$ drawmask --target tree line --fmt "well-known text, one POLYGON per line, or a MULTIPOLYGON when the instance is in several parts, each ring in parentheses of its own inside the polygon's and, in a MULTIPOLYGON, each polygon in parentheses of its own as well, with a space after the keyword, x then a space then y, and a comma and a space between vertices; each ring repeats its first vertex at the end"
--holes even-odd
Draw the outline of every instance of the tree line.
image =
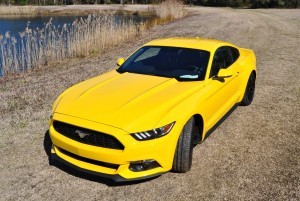
MULTIPOLYGON (((236 7, 257 8, 299 8, 300 6, 299 0, 183 0, 185 4, 196 5, 208 6, 227 7, 236 7)), ((112 4, 118 3, 133 4, 131 3, 140 4, 155 4, 159 3, 164 0, 0 0, 0 4, 5 5, 49 5, 84 4, 112 4)))

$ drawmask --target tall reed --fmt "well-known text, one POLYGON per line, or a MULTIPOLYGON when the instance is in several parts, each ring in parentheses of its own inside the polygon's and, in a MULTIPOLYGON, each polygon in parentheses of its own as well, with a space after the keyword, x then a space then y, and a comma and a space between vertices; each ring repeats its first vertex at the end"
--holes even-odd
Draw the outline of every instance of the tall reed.
POLYGON ((123 20, 116 22, 113 14, 96 15, 94 14, 88 16, 86 19, 82 18, 76 20, 72 23, 61 26, 54 26, 51 20, 41 29, 30 29, 28 23, 25 31, 20 33, 20 39, 18 40, 10 35, 8 31, 5 35, 0 35, 0 75, 5 76, 11 73, 23 71, 41 66, 44 66, 54 61, 59 61, 68 58, 82 57, 101 52, 106 51, 108 48, 116 46, 123 42, 134 38, 138 35, 143 33, 145 29, 145 25, 142 23, 137 24, 130 20, 123 20))
MULTIPOLYGON (((81 57, 100 53, 131 39, 133 39, 138 35, 142 34, 146 29, 152 26, 170 21, 174 19, 184 17, 186 13, 182 2, 178 0, 167 0, 155 6, 155 12, 159 19, 151 20, 146 23, 141 23, 137 24, 132 21, 121 21, 115 22, 114 13, 108 14, 108 13, 99 15, 93 14, 85 18, 76 19, 73 23, 65 24, 62 26, 54 26, 51 19, 43 28, 31 29, 28 22, 25 31, 21 32, 19 39, 11 36, 9 32, 0 36, 0 76, 5 76, 13 73, 26 71, 30 69, 46 65, 54 61, 59 61, 70 58, 81 57)), ((21 11, 25 13, 30 11, 31 7, 28 5, 28 9, 21 11)), ((32 10, 32 13, 37 12, 32 10)))
POLYGON ((166 19, 171 20, 183 17, 186 15, 186 10, 184 9, 184 5, 182 1, 178 0, 166 0, 156 6, 155 8, 155 12, 157 16, 161 19, 166 19))

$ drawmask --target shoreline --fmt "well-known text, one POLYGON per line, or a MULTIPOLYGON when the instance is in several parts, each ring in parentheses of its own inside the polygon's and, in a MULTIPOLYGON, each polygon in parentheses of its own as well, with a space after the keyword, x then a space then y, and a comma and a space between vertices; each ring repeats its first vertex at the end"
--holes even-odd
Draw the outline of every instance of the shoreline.
POLYGON ((95 13, 112 12, 116 14, 133 15, 139 15, 146 16, 155 15, 155 9, 154 5, 126 5, 112 4, 110 5, 79 5, 47 6, 0 6, 0 17, 27 16, 59 16, 82 15, 86 15, 95 13))
MULTIPOLYGON (((33 68, 45 67, 52 62, 68 59, 93 55, 100 54, 110 48, 132 40, 143 34, 146 30, 161 24, 167 23, 176 19, 184 17, 186 13, 181 3, 169 1, 165 3, 160 4, 156 7, 152 7, 152 12, 148 5, 112 6, 108 5, 100 6, 69 6, 33 7, 29 6, 23 7, 12 7, 7 13, 13 14, 14 11, 18 14, 33 14, 29 16, 43 15, 41 8, 55 13, 71 14, 70 10, 77 15, 81 15, 93 13, 85 20, 81 20, 70 25, 64 24, 61 30, 53 25, 50 20, 42 31, 38 30, 33 30, 28 28, 22 34, 23 39, 20 44, 15 38, 11 38, 8 31, 6 35, 0 35, 0 45, 2 52, 1 59, 3 64, 0 67, 2 77, 10 75, 20 71, 26 71, 33 68), (151 12, 152 18, 144 22, 134 23, 132 20, 125 23, 115 23, 113 15, 130 13, 134 16, 141 16, 142 12, 151 12), (42 37, 46 42, 41 47, 39 44, 42 37), (18 13, 18 9, 23 9, 18 13)), ((0 6, 0 14, 3 9, 5 8, 0 6)))

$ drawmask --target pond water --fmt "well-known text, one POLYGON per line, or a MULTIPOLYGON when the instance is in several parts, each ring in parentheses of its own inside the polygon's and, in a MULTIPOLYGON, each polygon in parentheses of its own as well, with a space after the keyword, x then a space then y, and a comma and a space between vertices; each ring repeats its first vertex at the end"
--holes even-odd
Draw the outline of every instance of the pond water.
MULTIPOLYGON (((4 35, 8 31, 12 37, 13 36, 17 38, 19 37, 19 33, 24 31, 29 21, 29 28, 35 29, 36 27, 42 28, 46 25, 45 24, 49 22, 50 18, 52 18, 52 24, 56 26, 61 26, 66 23, 71 23, 76 19, 82 18, 86 18, 88 16, 51 16, 53 17, 47 16, 37 16, 33 17, 29 16, 22 17, 0 16, 0 35, 4 35)), ((137 23, 151 19, 154 16, 145 16, 125 15, 114 15, 116 22, 123 20, 132 20, 137 23)))
MULTIPOLYGON (((28 22, 29 22, 29 27, 31 28, 35 28, 39 27, 40 28, 44 27, 47 22, 49 22, 50 18, 51 17, 45 17, 41 16, 37 17, 7 17, 3 16, 5 17, 0 17, 0 34, 3 35, 7 32, 9 32, 11 36, 13 36, 18 37, 19 33, 24 31, 26 27, 28 22)), ((65 23, 69 23, 75 20, 75 19, 80 16, 55 16, 51 18, 54 25, 61 25, 65 23)))

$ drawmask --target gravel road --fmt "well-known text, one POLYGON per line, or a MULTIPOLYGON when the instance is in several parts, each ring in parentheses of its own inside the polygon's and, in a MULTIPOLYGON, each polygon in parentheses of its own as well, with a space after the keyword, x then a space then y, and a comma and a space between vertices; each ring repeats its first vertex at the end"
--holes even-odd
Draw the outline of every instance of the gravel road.
POLYGON ((300 76, 300 9, 284 10, 205 8, 194 7, 189 9, 192 15, 165 25, 156 27, 150 30, 141 38, 94 58, 76 59, 23 75, 0 80, 0 200, 149 200, 300 200, 300 76), (52 101, 65 89, 73 84, 102 73, 115 67, 115 58, 125 57, 145 42, 155 38, 172 36, 197 36, 225 40, 242 47, 253 49, 257 56, 258 73, 256 94, 253 104, 248 107, 238 107, 213 133, 210 137, 194 149, 192 170, 185 174, 167 173, 157 178, 147 181, 119 185, 72 170, 60 165, 50 166, 48 160, 49 145, 47 131, 47 124, 52 101))

